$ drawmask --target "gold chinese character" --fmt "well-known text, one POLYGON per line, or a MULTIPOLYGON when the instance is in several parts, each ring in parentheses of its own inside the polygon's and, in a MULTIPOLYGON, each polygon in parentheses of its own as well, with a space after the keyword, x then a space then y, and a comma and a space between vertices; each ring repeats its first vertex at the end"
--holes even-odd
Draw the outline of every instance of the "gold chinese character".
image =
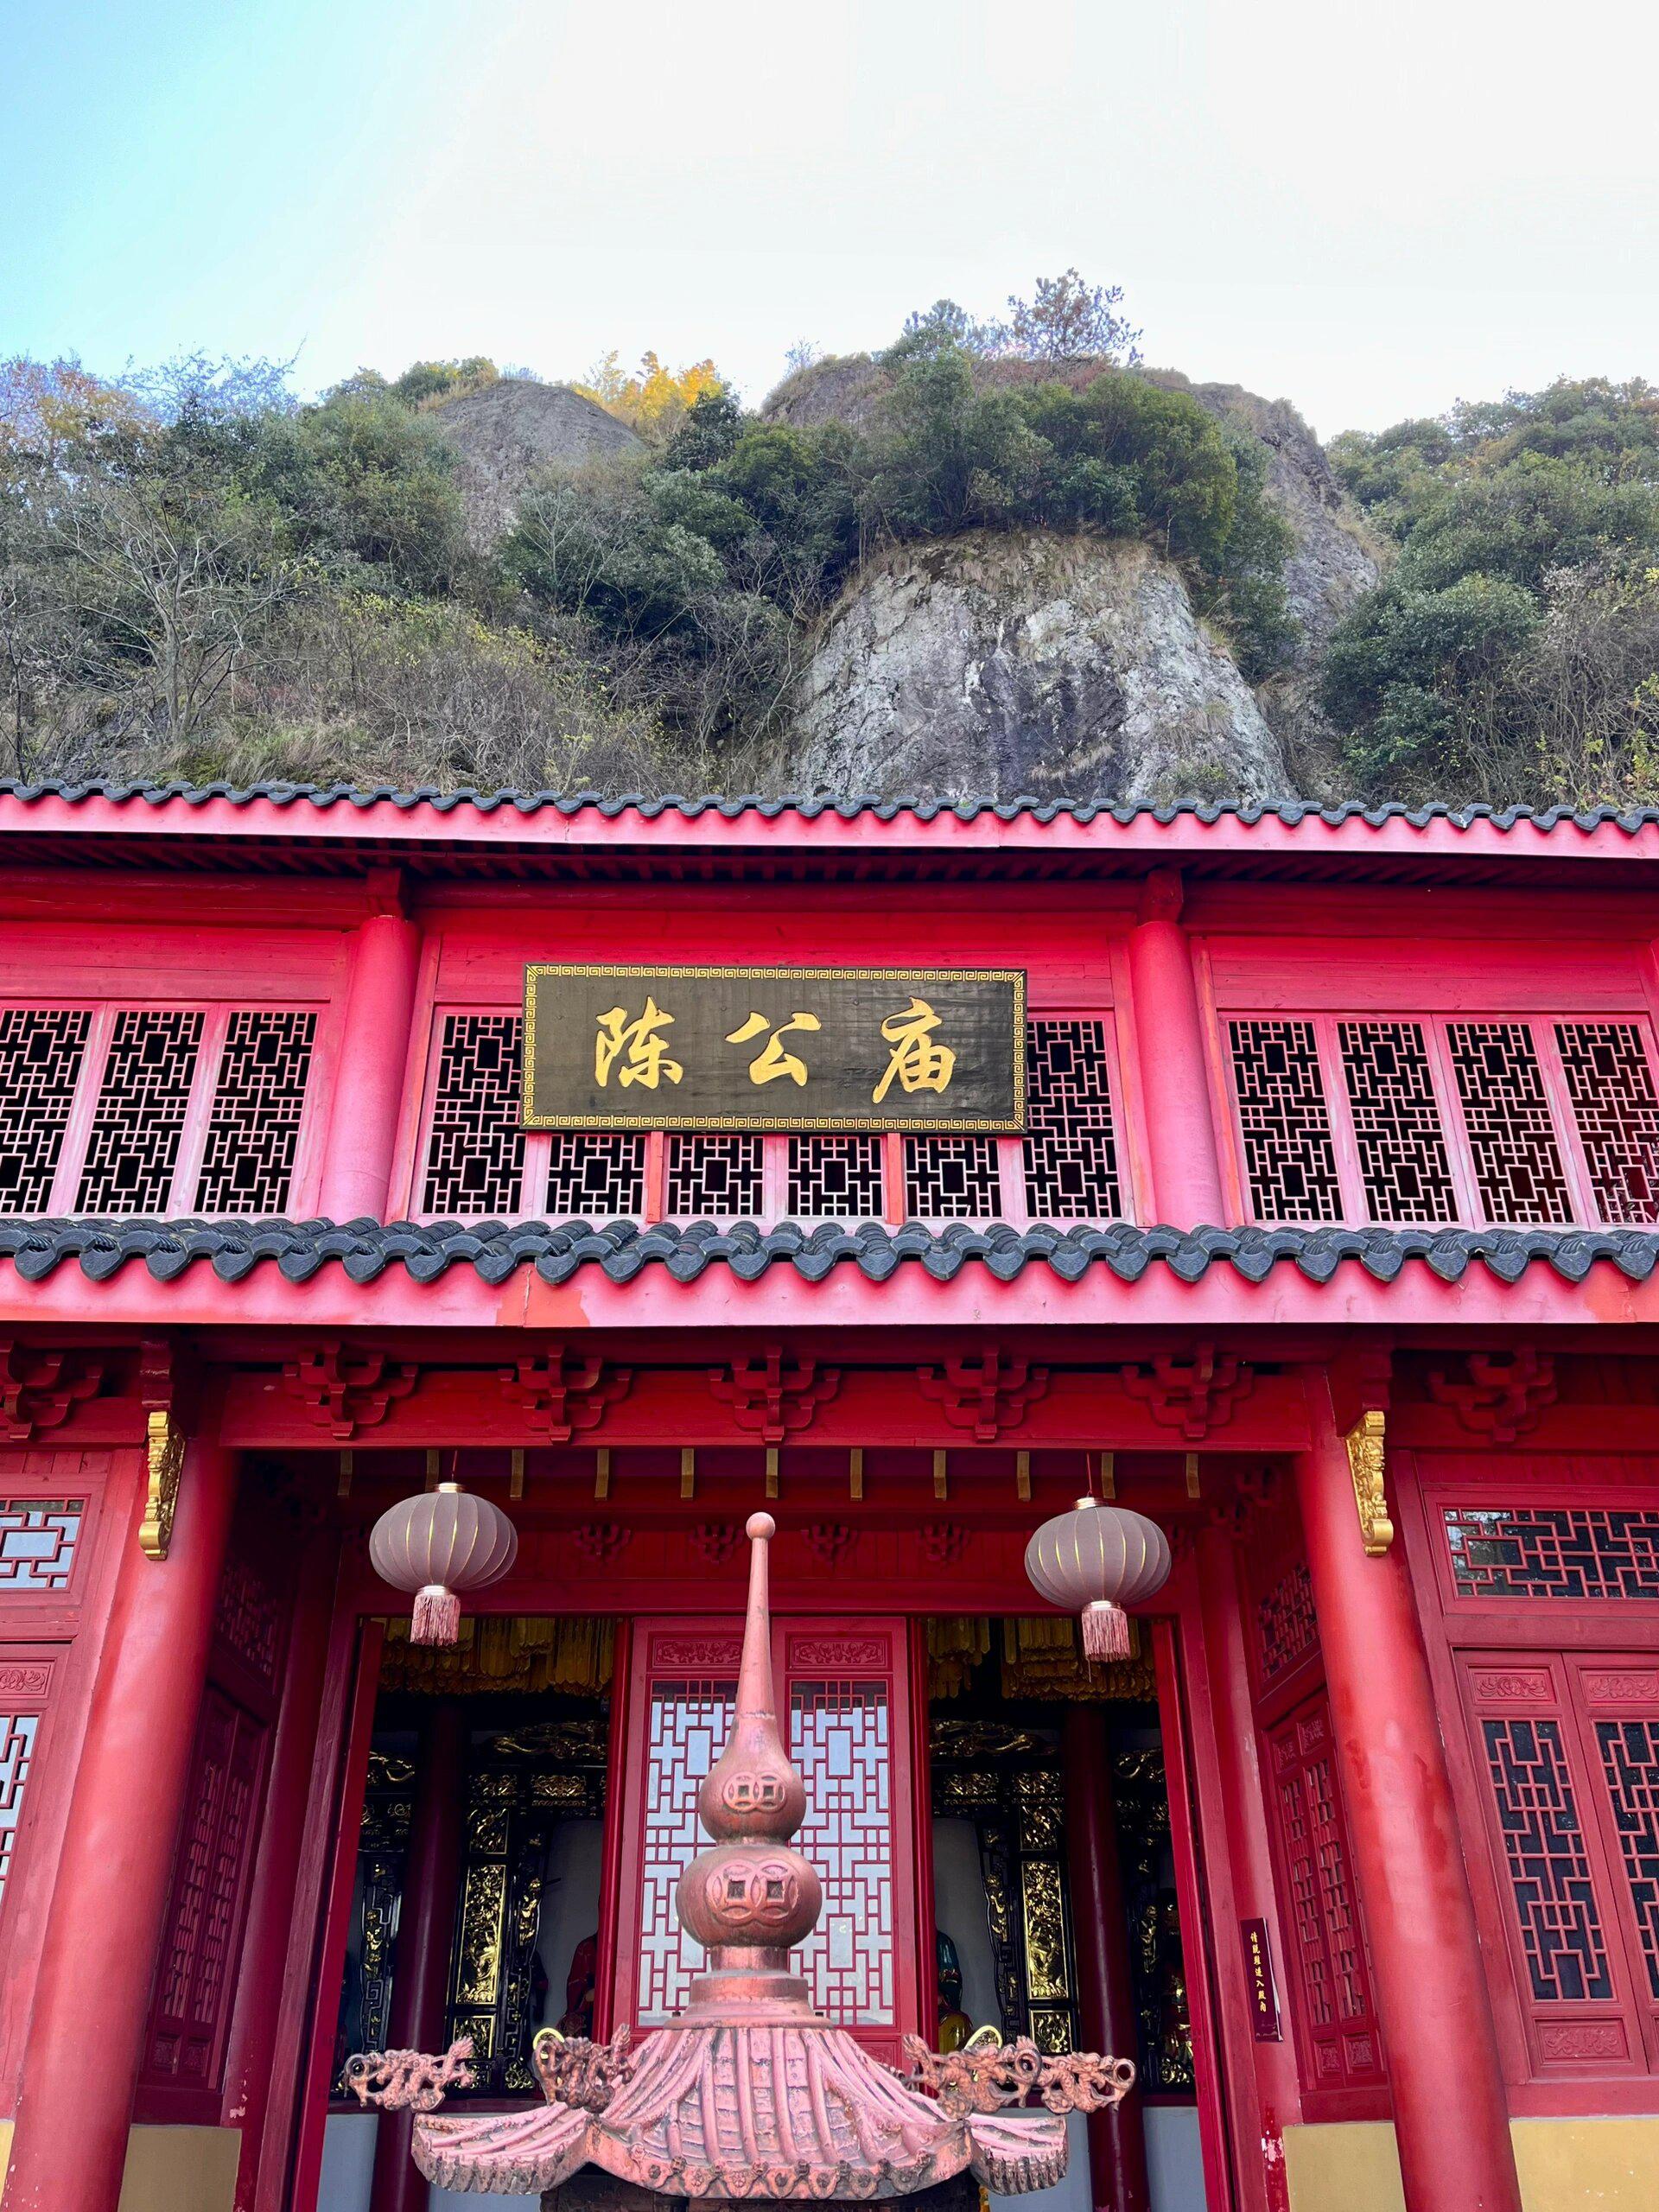
POLYGON ((887 1019, 881 1025, 881 1035, 893 1048, 885 1072, 873 1094, 873 1103, 881 1103, 896 1074, 906 1095, 923 1090, 942 1094, 949 1088, 957 1057, 951 1049, 933 1040, 931 1033, 940 1026, 940 1018, 928 1003, 912 996, 908 1008, 887 1019))
POLYGON ((683 1066, 668 1055, 665 1041, 655 1033, 673 1023, 675 1017, 658 1009, 649 994, 642 1016, 630 1022, 626 1009, 620 1006, 599 1015, 594 1058, 595 1080, 601 1087, 607 1087, 612 1068, 626 1051, 618 1081, 624 1087, 637 1084, 655 1090, 664 1077, 677 1085, 683 1078, 683 1066))
MULTIPOLYGON (((819 1018, 808 1012, 796 1012, 770 1035, 766 1046, 749 1065, 750 1082, 758 1086, 785 1075, 801 1088, 807 1082, 808 1070, 800 1058, 783 1049, 780 1039, 791 1031, 817 1032, 822 1028, 819 1018)), ((772 1029, 772 1025, 760 1013, 752 1011, 738 1029, 728 1033, 727 1042, 744 1043, 772 1029)))

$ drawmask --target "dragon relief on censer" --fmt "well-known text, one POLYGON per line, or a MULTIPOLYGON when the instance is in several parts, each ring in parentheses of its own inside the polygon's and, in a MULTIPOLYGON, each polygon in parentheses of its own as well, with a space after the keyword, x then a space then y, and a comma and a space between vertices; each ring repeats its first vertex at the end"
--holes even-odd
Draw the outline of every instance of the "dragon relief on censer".
POLYGON ((471 2086, 469 2040, 435 2057, 410 2051, 365 2052, 349 2061, 346 2081, 365 2106, 414 2110, 413 2158, 428 2180, 458 2192, 543 2193, 543 2212, 652 2208, 658 2200, 768 2198, 828 2203, 923 2198, 938 2208, 976 2205, 979 2189, 1018 2195, 1054 2185, 1067 2169, 1067 2113, 1098 2111, 1120 2103, 1135 2080, 1132 2062, 1090 2054, 1044 2055, 1026 2037, 1004 2045, 991 2032, 947 2055, 907 2037, 908 2076, 872 2057, 848 2031, 818 2014, 789 1955, 815 1929, 823 1900, 817 1872, 791 1843, 807 1810, 803 1781, 783 1746, 774 1707, 768 1586, 769 1515, 750 1518, 750 1584, 734 1718, 728 1744, 698 1789, 698 1815, 713 1844, 686 1866, 676 1891, 679 1922, 708 1953, 683 2013, 636 2047, 626 2025, 605 2045, 543 2031, 532 2056, 545 2102, 531 2110, 458 2116, 438 2111, 447 2089, 471 2086), (1033 2095, 1040 2109, 1013 2110, 1033 2095))

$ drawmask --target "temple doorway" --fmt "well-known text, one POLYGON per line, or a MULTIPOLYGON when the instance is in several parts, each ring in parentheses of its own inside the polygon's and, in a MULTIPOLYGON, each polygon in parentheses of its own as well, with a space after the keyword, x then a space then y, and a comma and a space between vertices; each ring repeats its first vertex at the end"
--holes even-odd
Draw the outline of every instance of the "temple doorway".
MULTIPOLYGON (((931 1863, 938 2044, 948 2049, 986 2025, 1052 2051, 1095 2047, 1103 1993, 1087 1985, 1104 1972, 1122 1979, 1103 2009, 1130 2024, 1112 2047, 1137 2063, 1136 2107, 1144 2137, 1149 2212, 1205 2212, 1193 2049, 1156 1682, 1149 1638, 1137 1624, 1135 1653, 1126 1661, 1091 1665, 1084 1660, 1070 1620, 1052 1617, 938 1618, 927 1623, 931 1863), (1090 1845, 1103 1845, 1116 1860, 1109 1891, 1122 1923, 1106 1944, 1081 1921, 1074 1897, 1090 1845), (1091 1816, 1099 1823, 1092 1838, 1078 1832, 1091 1816)), ((1071 2165, 1064 2183, 1039 2200, 1053 2212, 1084 2212, 1111 2199, 1102 2176, 1090 2186, 1089 2130, 1074 2117, 1071 2165)))

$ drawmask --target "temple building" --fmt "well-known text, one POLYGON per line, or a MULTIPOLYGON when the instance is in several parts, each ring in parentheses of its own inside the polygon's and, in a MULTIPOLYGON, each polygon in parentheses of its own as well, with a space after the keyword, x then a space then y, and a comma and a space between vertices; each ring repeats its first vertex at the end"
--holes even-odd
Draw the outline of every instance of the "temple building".
MULTIPOLYGON (((0 2143, 4 2212, 398 2212, 538 2202, 423 2178, 410 2145, 518 2139, 555 2031, 601 2043, 700 2018, 703 1949, 746 1902, 675 1910, 737 1706, 753 1530, 770 1558, 768 1696, 804 1799, 798 1830, 750 1791, 738 1837, 791 1836, 789 1877, 823 1893, 773 1970, 923 2136, 929 2068, 981 2032, 1134 2063, 1121 2103, 1065 2114, 1065 2173, 1029 2193, 1038 2212, 1652 2212, 1659 2167, 1659 815, 1168 810, 8 785, 0 790, 0 2143), (1073 1511, 1159 1532, 1154 1575, 1052 1603, 1026 1563, 1039 1527, 1073 1511), (353 2056, 467 2040, 474 2056, 437 2126, 353 2094, 353 2056), (410 1567, 385 1532, 463 1531, 410 1567)), ((876 2144, 870 2202, 901 2202, 909 2169, 876 2144)), ((729 2084, 745 2104, 785 2044, 729 2084)))

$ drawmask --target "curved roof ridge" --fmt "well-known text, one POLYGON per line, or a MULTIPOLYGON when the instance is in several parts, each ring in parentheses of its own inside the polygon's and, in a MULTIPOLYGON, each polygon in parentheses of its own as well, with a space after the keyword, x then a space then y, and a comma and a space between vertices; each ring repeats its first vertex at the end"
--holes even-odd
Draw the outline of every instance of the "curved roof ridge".
POLYGON ((690 823, 710 814, 732 823, 743 817, 895 821, 902 817, 923 823, 941 820, 1088 823, 1105 819, 1124 827, 1139 822, 1253 824, 1268 821, 1294 830, 1309 822, 1336 829, 1357 821, 1374 829, 1400 822, 1417 830, 1440 823, 1461 831, 1483 823, 1503 833, 1523 826, 1546 833, 1567 825, 1586 833, 1613 827, 1630 834, 1659 824, 1659 808, 1495 808, 1484 803, 1319 802, 1299 798, 1243 803, 1201 802, 1120 804, 1024 795, 1011 798, 836 798, 823 794, 625 794, 503 788, 329 785, 264 780, 253 783, 41 779, 0 779, 0 798, 29 806, 48 799, 73 805, 88 800, 195 809, 212 804, 368 810, 386 807, 404 813, 427 809, 443 816, 467 809, 486 816, 509 810, 527 817, 549 811, 568 818, 593 814, 612 821, 631 814, 648 821, 671 815, 690 823))

